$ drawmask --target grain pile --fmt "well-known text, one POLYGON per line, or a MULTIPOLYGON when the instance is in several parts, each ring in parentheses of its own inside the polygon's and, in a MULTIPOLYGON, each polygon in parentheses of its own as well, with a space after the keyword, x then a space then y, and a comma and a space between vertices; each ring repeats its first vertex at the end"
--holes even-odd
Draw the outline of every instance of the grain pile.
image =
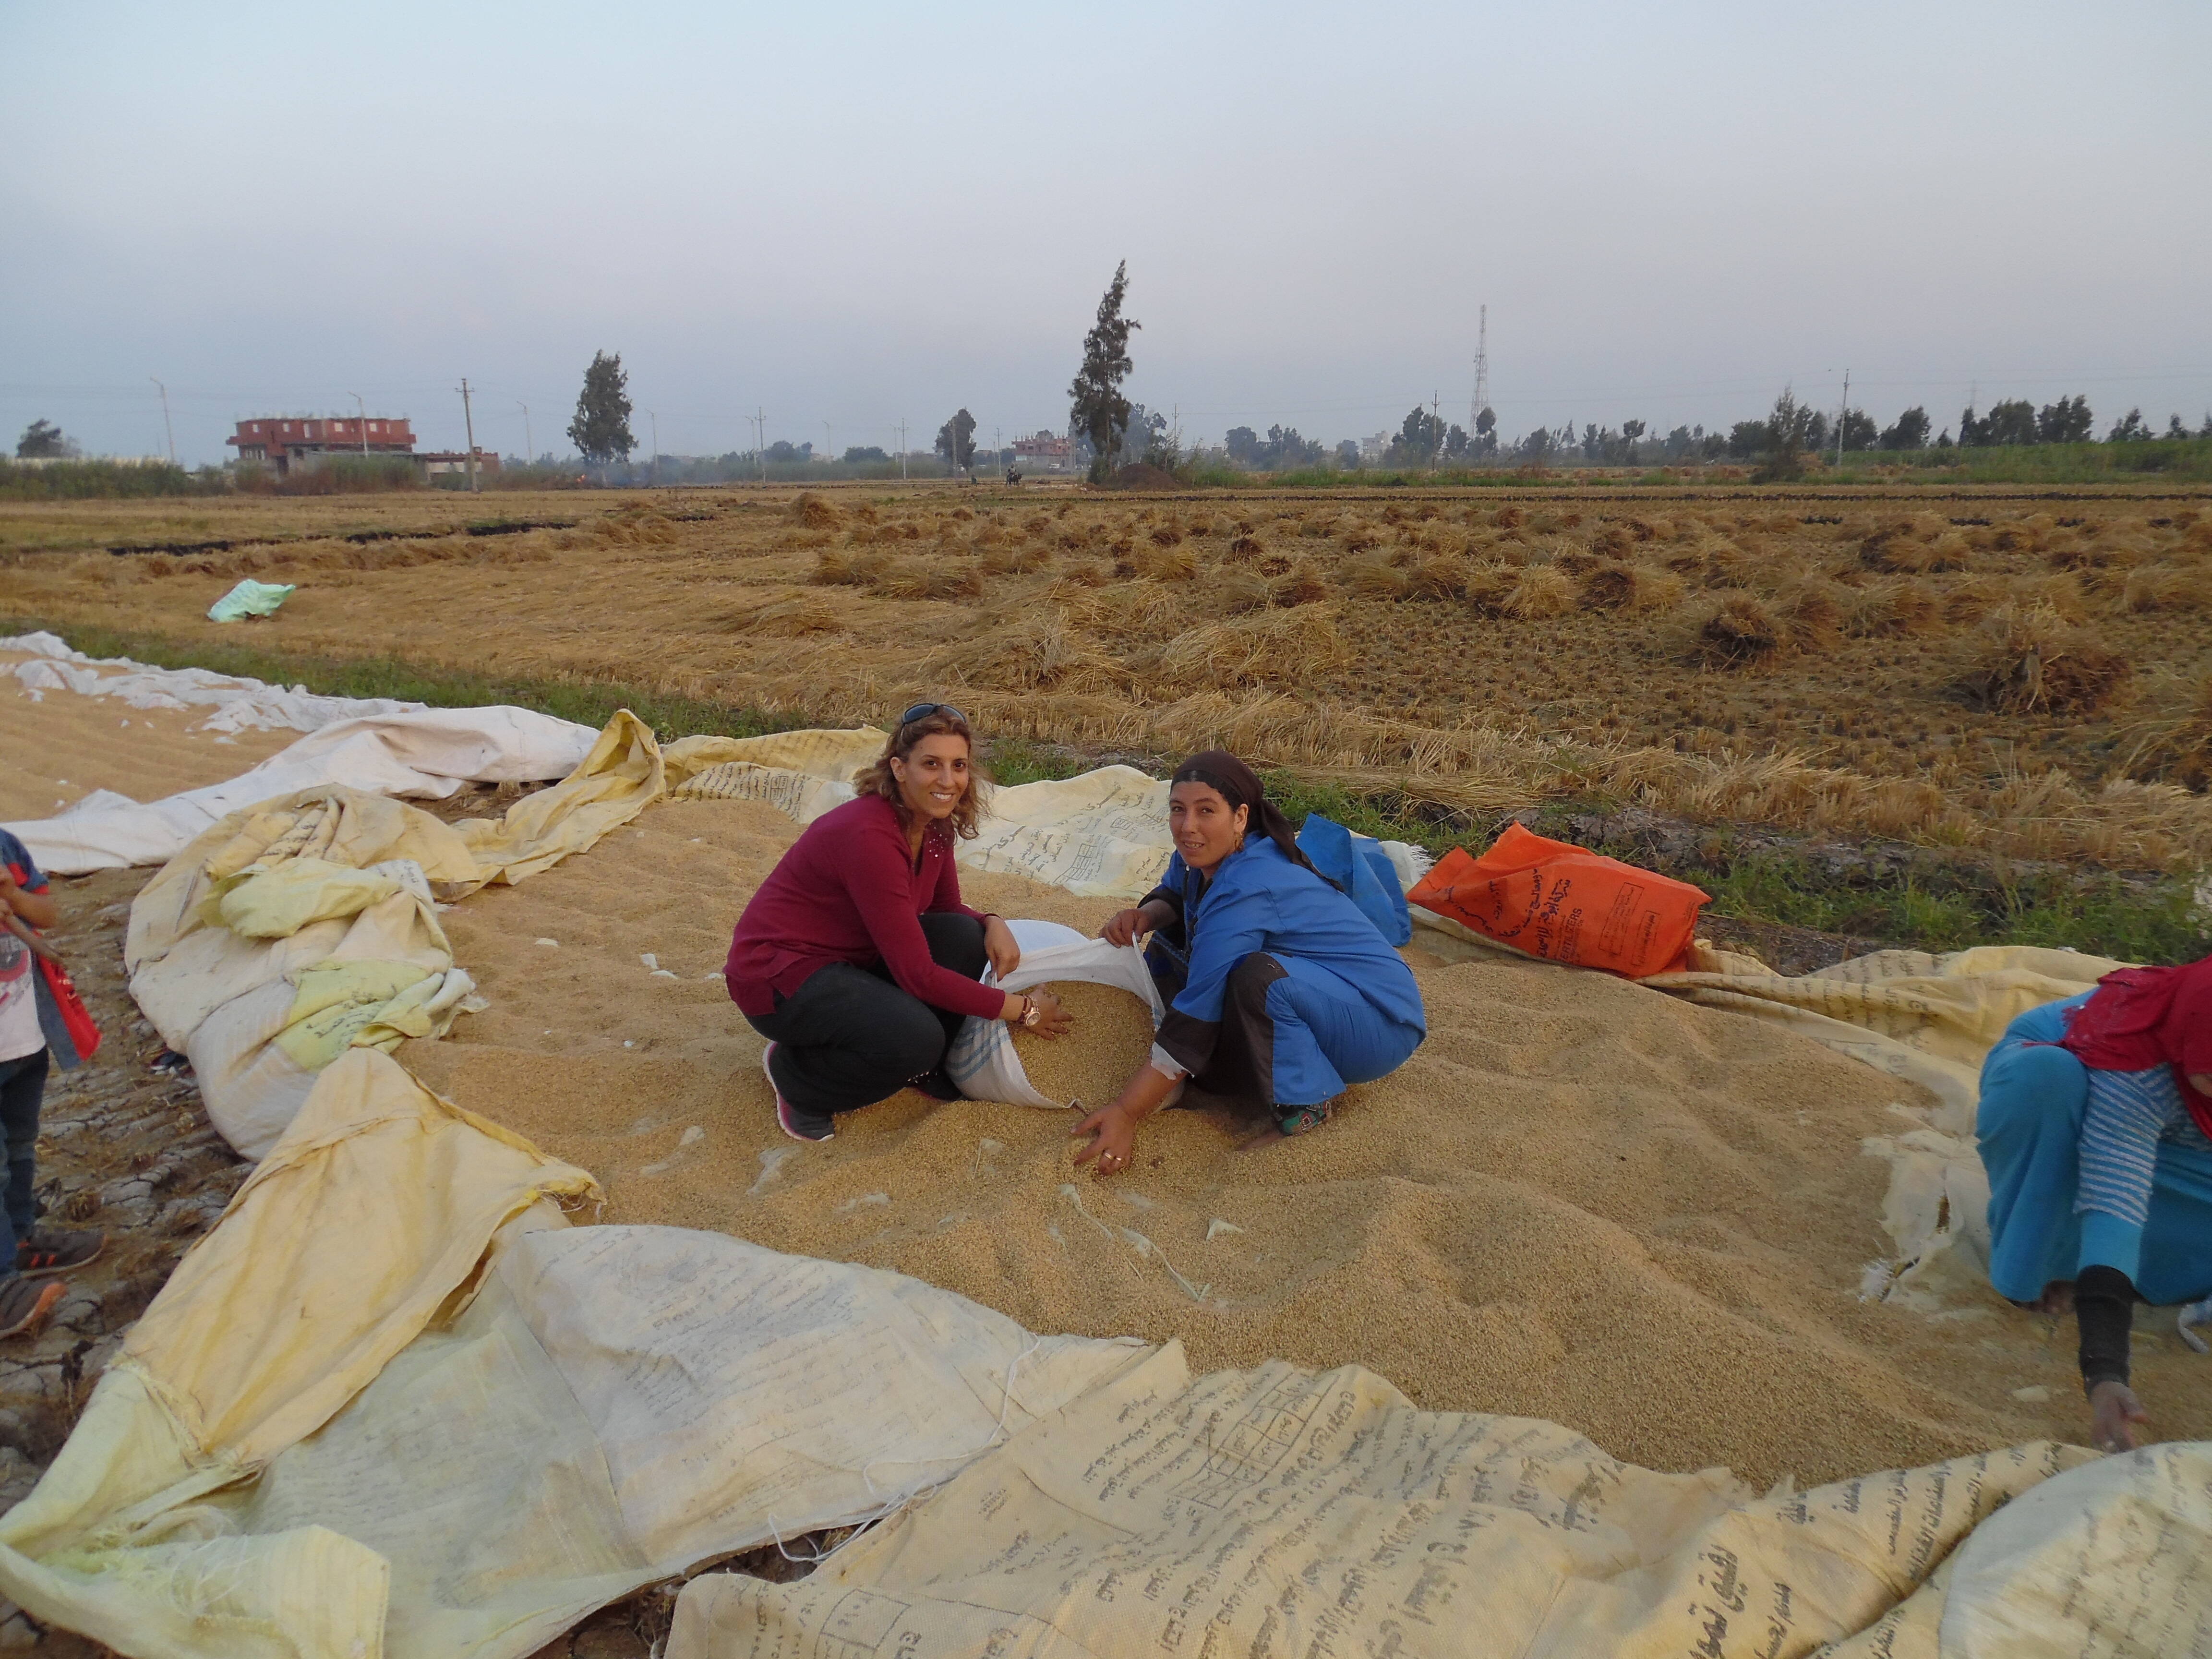
POLYGON ((1135 995, 1117 987, 1080 981, 1064 981, 1041 987, 1058 999, 1074 1021, 1073 1029, 1061 1036, 1049 1037, 1017 1028, 1013 1034, 1014 1048, 1030 1085, 1048 1098, 1065 1104, 1079 1101, 1091 1109, 1113 1101, 1133 1071, 1146 1060, 1154 1037, 1149 1007, 1135 995))
MULTIPOLYGON (((2073 1332, 1983 1297, 1934 1316, 1856 1299, 1861 1268, 1887 1248, 1876 1223, 1888 1177, 1861 1139, 1915 1127, 1911 1088, 1764 1023, 1691 1006, 1606 976, 1528 963, 1447 963, 1413 951, 1432 1035, 1398 1074, 1354 1091, 1325 1129, 1259 1152, 1237 1152, 1235 1125, 1206 1111, 1165 1111, 1139 1129, 1135 1168, 1106 1182, 1071 1168, 1071 1114, 906 1094, 840 1119, 834 1142, 801 1148, 777 1132, 753 1034, 717 977, 733 917, 796 830, 763 805, 689 801, 659 806, 590 852, 515 888, 487 889, 442 918, 492 1007, 400 1056, 434 1088, 597 1174, 611 1194, 605 1220, 719 1229, 774 1248, 905 1272, 994 1306, 1037 1330, 1183 1339, 1200 1370, 1280 1357, 1310 1366, 1364 1361, 1428 1407, 1531 1414, 1570 1425, 1619 1456, 1662 1470, 1728 1464, 1749 1480, 1821 1480, 2047 1436, 2080 1441, 2087 1427, 2073 1368, 2073 1332)), ((2163 1437, 2212 1437, 2212 1366, 2181 1350, 2166 1328, 2137 1335, 2136 1375, 2163 1437)), ((1116 906, 1003 878, 970 878, 965 896, 980 908, 1095 929, 1116 906)))
POLYGON ((143 802, 226 781, 288 746, 304 735, 297 731, 209 732, 195 729, 211 710, 196 708, 144 710, 116 699, 25 690, 11 672, 16 664, 32 659, 27 653, 0 652, 0 729, 6 739, 0 763, 0 822, 41 819, 64 811, 95 789, 109 789, 143 802))

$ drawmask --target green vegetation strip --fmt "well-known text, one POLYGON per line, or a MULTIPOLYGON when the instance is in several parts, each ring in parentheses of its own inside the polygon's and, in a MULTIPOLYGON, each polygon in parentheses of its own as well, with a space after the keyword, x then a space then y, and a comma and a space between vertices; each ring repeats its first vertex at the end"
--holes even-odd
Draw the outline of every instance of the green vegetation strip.
MULTIPOLYGON (((1600 840, 1595 849, 1698 884, 1712 896, 1712 912, 1741 920, 1876 939, 1886 945, 1942 951, 1993 943, 2065 946, 2125 960, 2173 963, 2212 954, 2212 921, 2189 878, 2130 878, 2107 872, 2019 871, 2001 862, 1948 850, 1913 849, 1901 864, 1873 861, 1848 870, 1764 836, 1741 844, 1723 826, 1686 856, 1600 840)), ((158 635, 17 617, 0 623, 0 632, 52 631, 92 657, 124 657, 163 667, 197 667, 333 696, 392 698, 447 708, 511 703, 590 726, 603 726, 618 708, 630 708, 665 740, 700 733, 746 737, 805 727, 818 721, 604 681, 534 679, 416 665, 392 658, 351 659, 276 653, 243 641, 179 643, 158 635)), ((1409 842, 1438 855, 1455 845, 1484 843, 1488 828, 1396 798, 1276 771, 1267 775, 1268 790, 1296 822, 1316 811, 1364 835, 1409 842)), ((1069 748, 1005 738, 984 750, 994 775, 1006 785, 1070 776, 1100 763, 1100 757, 1069 748)), ((1597 799, 1547 803, 1524 817, 1540 832, 1574 840, 1570 817, 1614 810, 1622 803, 1597 799)), ((1168 757, 1131 757, 1157 773, 1168 757)))

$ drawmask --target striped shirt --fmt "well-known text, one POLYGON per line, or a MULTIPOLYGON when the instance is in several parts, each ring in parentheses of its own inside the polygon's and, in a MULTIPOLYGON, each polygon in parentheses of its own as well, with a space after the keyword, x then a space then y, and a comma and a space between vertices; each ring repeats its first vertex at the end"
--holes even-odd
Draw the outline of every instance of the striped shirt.
POLYGON ((2101 1212, 2139 1229, 2146 1221, 2160 1143, 2172 1143, 2212 1150, 2212 1146, 2187 1109, 2171 1066, 2164 1064, 2132 1073, 2089 1067, 2087 1099, 2079 1143, 2079 1170, 2075 1212, 2101 1212))

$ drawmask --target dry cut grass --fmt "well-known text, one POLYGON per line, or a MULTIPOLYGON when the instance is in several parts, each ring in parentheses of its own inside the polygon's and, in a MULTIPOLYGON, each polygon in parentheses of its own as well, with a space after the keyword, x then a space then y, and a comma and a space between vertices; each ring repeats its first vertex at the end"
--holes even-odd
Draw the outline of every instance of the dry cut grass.
POLYGON ((992 733, 1155 757, 1220 742, 1253 757, 1480 818, 1551 798, 1592 793, 1693 816, 2148 868, 2211 864, 2212 519, 2195 503, 1668 500, 1334 494, 1161 500, 934 489, 501 498, 508 514, 584 515, 573 527, 487 538, 461 534, 471 503, 396 502, 407 523, 351 542, 386 502, 260 503, 191 504, 193 535, 273 532, 222 551, 127 558, 70 552, 9 556, 10 604, 21 613, 192 639, 211 599, 245 574, 301 584, 257 641, 309 654, 385 655, 541 678, 602 678, 818 721, 870 720, 925 692, 961 703, 992 733))

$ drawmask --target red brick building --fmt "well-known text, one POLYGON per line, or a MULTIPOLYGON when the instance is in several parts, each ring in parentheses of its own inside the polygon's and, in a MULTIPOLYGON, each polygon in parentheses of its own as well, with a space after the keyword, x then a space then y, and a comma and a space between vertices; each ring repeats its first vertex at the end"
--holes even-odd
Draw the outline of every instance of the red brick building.
POLYGON ((1017 437, 1010 446, 1019 460, 1054 469, 1064 468, 1069 465, 1073 457, 1073 448, 1071 438, 1058 436, 1048 430, 1041 430, 1033 437, 1017 437))
POLYGON ((362 453, 414 456, 415 439, 407 419, 349 417, 269 417, 236 422, 235 434, 225 442, 238 448, 239 459, 254 460, 273 466, 281 476, 295 465, 315 466, 330 455, 362 453))

